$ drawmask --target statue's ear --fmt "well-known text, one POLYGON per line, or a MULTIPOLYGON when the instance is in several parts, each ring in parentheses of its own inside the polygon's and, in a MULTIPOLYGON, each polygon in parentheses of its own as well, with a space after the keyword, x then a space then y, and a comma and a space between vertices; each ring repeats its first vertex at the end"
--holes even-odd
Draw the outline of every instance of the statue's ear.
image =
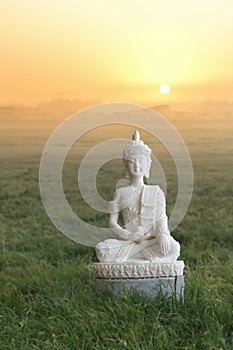
POLYGON ((149 179, 150 175, 150 166, 145 172, 145 174, 144 174, 147 179, 149 179))
POLYGON ((151 161, 150 161, 145 172, 145 176, 148 180, 150 176, 150 175, 151 161))
POLYGON ((130 176, 129 177, 128 164, 128 160, 127 159, 123 159, 125 168, 125 178, 129 178, 130 176))
POLYGON ((129 177, 129 172, 127 168, 125 170, 125 178, 129 178, 130 176, 129 177))

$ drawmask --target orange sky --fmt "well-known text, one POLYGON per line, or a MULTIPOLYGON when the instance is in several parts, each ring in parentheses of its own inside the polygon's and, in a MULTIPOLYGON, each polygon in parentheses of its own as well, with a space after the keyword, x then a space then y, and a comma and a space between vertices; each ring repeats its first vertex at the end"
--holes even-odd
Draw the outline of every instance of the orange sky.
POLYGON ((0 40, 1 44, 0 65, 0 104, 16 103, 31 104, 50 99, 65 98, 91 99, 105 101, 120 101, 153 103, 160 102, 201 100, 208 99, 233 101, 233 0, 227 0, 189 0, 67 0, 0 0, 0 40), (172 88, 172 94, 163 96, 159 94, 158 89, 161 83, 169 83, 172 88))

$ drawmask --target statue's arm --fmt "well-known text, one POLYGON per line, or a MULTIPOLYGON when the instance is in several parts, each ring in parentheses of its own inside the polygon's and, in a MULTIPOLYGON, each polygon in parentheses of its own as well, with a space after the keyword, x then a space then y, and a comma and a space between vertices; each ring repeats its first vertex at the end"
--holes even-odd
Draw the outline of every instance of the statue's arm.
POLYGON ((119 199, 119 195, 116 190, 113 197, 113 199, 109 204, 110 213, 109 218, 109 227, 111 230, 113 232, 120 237, 127 240, 128 239, 129 231, 125 229, 124 229, 118 224, 119 212, 119 204, 118 206, 119 199))
POLYGON ((162 190, 161 189, 160 196, 160 209, 157 213, 156 228, 156 235, 158 238, 159 243, 161 252, 163 255, 167 255, 170 249, 170 238, 169 240, 170 232, 168 226, 168 218, 166 214, 166 203, 165 196, 162 190))
POLYGON ((156 229, 157 235, 166 234, 166 235, 170 235, 170 232, 168 226, 168 218, 166 214, 166 201, 164 193, 160 188, 159 197, 159 203, 160 203, 158 211, 157 209, 156 222, 156 229))

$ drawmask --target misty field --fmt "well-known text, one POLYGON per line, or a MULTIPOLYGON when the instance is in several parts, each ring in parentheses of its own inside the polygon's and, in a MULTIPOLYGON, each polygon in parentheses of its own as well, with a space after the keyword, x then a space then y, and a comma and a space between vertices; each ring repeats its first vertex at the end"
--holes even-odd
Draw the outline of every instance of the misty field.
MULTIPOLYGON (((172 233, 181 244, 182 250, 181 257, 185 263, 185 298, 184 302, 159 295, 153 300, 134 292, 115 298, 103 290, 98 296, 95 291, 91 265, 96 260, 94 248, 82 246, 68 239, 58 232, 49 219, 42 205, 39 189, 39 163, 43 148, 50 134, 66 114, 58 113, 57 119, 43 111, 8 108, 0 110, 1 130, 1 188, 0 235, 1 239, 0 278, 0 349, 12 350, 47 349, 56 350, 95 349, 182 350, 224 350, 233 348, 233 268, 232 175, 233 171, 232 154, 233 110, 216 110, 199 110, 174 112, 169 109, 162 111, 174 124, 183 136, 192 158, 194 171, 194 190, 191 204, 182 224, 172 233)), ((107 224, 106 214, 96 212, 83 203, 77 189, 77 171, 80 160, 93 143, 94 136, 88 135, 80 141, 79 153, 71 152, 64 166, 64 189, 73 210, 84 219, 99 227, 107 224)), ((98 175, 98 190, 106 200, 110 200, 116 181, 124 176, 122 163, 116 161, 105 165, 98 175)), ((167 197, 169 214, 175 200, 177 188, 174 164, 164 158, 165 151, 157 149, 167 175, 167 197)), ((101 132, 96 134, 95 143, 100 139, 101 132)), ((153 148, 148 138, 147 143, 153 148)))

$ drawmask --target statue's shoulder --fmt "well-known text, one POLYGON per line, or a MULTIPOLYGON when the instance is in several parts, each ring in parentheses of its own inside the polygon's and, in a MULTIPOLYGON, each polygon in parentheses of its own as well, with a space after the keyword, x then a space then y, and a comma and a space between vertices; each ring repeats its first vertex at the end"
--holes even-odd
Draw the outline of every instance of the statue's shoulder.
POLYGON ((126 187, 121 187, 116 189, 115 192, 116 196, 120 198, 127 196, 131 190, 130 191, 130 186, 124 186, 126 187))
POLYGON ((165 196, 164 192, 159 185, 145 185, 145 191, 151 196, 149 197, 153 197, 156 199, 154 200, 163 201, 165 200, 165 196))
POLYGON ((158 185, 144 185, 145 187, 146 188, 150 191, 155 191, 159 193, 164 193, 160 186, 158 185))
POLYGON ((113 195, 112 201, 118 202, 128 195, 129 191, 129 186, 125 187, 121 187, 116 189, 113 195))
POLYGON ((125 187, 117 188, 114 193, 113 196, 112 200, 109 203, 109 208, 110 212, 115 213, 119 212, 121 209, 119 208, 122 208, 122 205, 125 201, 127 197, 128 198, 129 189, 127 188, 130 186, 125 187))

